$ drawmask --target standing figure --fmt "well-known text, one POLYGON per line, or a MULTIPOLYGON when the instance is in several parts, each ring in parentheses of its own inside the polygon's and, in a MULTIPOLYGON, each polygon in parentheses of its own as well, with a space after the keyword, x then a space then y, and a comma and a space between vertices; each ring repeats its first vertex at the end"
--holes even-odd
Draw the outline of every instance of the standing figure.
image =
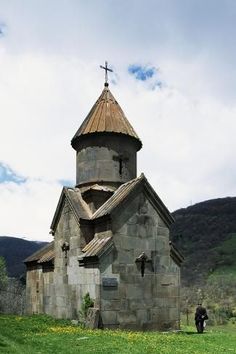
POLYGON ((206 308, 203 307, 201 303, 199 303, 197 309, 196 307, 195 318, 195 322, 198 333, 203 333, 204 327, 204 321, 208 319, 208 317, 207 313, 206 308))

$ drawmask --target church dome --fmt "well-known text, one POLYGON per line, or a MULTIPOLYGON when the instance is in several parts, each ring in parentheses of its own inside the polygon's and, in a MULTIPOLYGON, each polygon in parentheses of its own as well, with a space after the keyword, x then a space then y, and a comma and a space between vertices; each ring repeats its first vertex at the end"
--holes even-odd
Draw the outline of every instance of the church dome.
POLYGON ((141 149, 142 143, 138 136, 126 117, 120 106, 114 97, 109 89, 108 84, 106 84, 100 96, 92 108, 82 124, 72 139, 71 144, 74 149, 76 149, 77 145, 85 136, 93 134, 101 133, 105 134, 108 133, 121 134, 134 139, 136 143, 137 147, 137 151, 141 149))

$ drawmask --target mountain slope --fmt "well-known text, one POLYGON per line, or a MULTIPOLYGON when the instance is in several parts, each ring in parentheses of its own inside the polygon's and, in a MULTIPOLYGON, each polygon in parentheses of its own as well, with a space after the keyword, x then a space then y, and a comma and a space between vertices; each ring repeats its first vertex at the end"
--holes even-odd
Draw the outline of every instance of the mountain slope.
MULTIPOLYGON (((229 198, 224 198, 205 201, 186 208, 177 210, 173 214, 176 222, 172 226, 170 232, 171 239, 178 248, 183 254, 185 258, 182 268, 181 276, 183 285, 202 284, 208 276, 221 273, 227 274, 231 272, 236 275, 236 197, 229 198)), ((46 242, 41 242, 27 241, 19 238, 0 236, 0 255, 6 259, 8 275, 17 277, 24 273, 25 269, 23 262, 24 259, 46 244, 46 242)))
POLYGON ((0 256, 4 257, 6 261, 8 275, 11 277, 18 277, 25 272, 25 266, 23 260, 40 248, 47 244, 47 242, 41 242, 29 241, 19 238, 3 236, 0 236, 0 256))
POLYGON ((187 285, 195 283, 201 283, 210 274, 222 271, 228 272, 236 270, 236 197, 210 200, 202 202, 184 209, 177 210, 173 214, 175 222, 171 228, 171 239, 186 258, 182 268, 182 278, 183 284, 187 285))

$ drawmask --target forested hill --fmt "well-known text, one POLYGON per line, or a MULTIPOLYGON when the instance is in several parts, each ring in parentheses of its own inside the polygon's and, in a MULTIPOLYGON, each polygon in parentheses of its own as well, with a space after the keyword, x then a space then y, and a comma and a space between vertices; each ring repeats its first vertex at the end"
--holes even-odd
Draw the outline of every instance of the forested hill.
POLYGON ((225 198, 210 200, 193 205, 186 208, 175 211, 173 214, 175 222, 171 228, 171 239, 186 258, 182 267, 182 280, 184 285, 190 285, 194 283, 202 283, 207 276, 211 274, 226 273, 235 273, 236 277, 236 197, 225 198))
POLYGON ((6 262, 8 275, 11 277, 19 277, 25 273, 25 266, 23 260, 40 248, 44 246, 47 242, 41 242, 29 241, 19 238, 3 236, 0 236, 0 256, 4 257, 6 262))
MULTIPOLYGON (((202 283, 209 274, 215 274, 221 272, 228 273, 233 271, 236 277, 236 197, 230 198, 215 199, 203 202, 175 211, 173 215, 176 221, 171 228, 171 239, 178 248, 183 254, 185 258, 182 268, 182 274, 181 274, 183 285, 191 285, 195 283, 202 283)), ((0 255, 6 259, 8 272, 9 276, 19 276, 26 270, 22 260, 46 244, 45 242, 28 241, 20 238, 8 237, 0 236, 0 255)))

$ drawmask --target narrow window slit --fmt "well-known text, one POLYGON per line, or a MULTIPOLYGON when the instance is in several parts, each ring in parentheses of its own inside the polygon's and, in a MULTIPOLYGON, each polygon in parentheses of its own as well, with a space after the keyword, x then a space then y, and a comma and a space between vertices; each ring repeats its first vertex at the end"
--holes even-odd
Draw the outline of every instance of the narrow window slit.
POLYGON ((120 157, 119 159, 119 174, 122 175, 123 163, 122 159, 120 157))

